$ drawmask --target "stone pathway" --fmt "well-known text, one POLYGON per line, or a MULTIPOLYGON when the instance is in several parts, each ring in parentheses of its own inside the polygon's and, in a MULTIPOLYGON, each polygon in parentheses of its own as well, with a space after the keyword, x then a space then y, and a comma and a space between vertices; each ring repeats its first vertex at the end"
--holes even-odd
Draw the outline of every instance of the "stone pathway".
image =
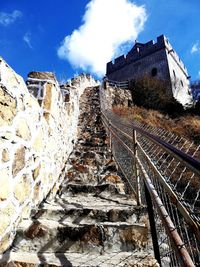
POLYGON ((10 263, 2 263, 0 266, 13 267, 31 267, 42 266, 46 267, 63 266, 99 266, 103 267, 120 266, 128 266, 143 267, 158 266, 148 249, 148 226, 145 207, 137 207, 135 199, 132 196, 125 193, 126 189, 117 169, 108 146, 108 139, 104 128, 101 122, 99 98, 99 90, 97 86, 96 88, 87 88, 84 93, 81 100, 81 114, 79 119, 78 134, 78 141, 75 145, 73 152, 66 167, 67 171, 66 176, 59 190, 55 196, 51 195, 43 202, 37 210, 33 210, 31 220, 23 220, 20 225, 18 231, 17 236, 13 244, 12 249, 5 254, 10 263))

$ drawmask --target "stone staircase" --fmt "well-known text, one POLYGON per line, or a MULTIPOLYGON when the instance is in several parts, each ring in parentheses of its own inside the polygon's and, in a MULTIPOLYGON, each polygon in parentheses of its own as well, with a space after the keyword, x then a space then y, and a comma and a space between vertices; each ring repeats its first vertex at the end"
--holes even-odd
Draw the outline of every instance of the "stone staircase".
POLYGON ((119 192, 115 186, 111 184, 93 185, 83 185, 70 183, 63 192, 52 201, 43 203, 31 220, 23 221, 20 226, 17 239, 15 240, 10 256, 12 260, 19 264, 23 262, 34 264, 29 266, 37 266, 42 263, 46 266, 139 266, 152 266, 155 262, 150 254, 145 250, 148 242, 148 230, 143 220, 144 219, 145 209, 136 206, 134 200, 130 200, 128 196, 119 192))
POLYGON ((4 258, 8 261, 1 264, 0 266, 11 267, 27 267, 82 266, 99 266, 103 267, 120 266, 145 267, 158 266, 152 255, 151 244, 149 237, 149 232, 148 221, 145 207, 138 207, 133 196, 126 193, 126 186, 122 180, 107 144, 108 142, 105 130, 101 122, 100 114, 99 95, 99 88, 87 88, 84 93, 80 104, 81 108, 78 131, 78 141, 75 145, 73 152, 66 167, 66 173, 65 178, 59 190, 56 195, 50 194, 37 210, 32 210, 32 215, 31 219, 23 220, 19 226, 17 235, 11 249, 5 253, 4 258))

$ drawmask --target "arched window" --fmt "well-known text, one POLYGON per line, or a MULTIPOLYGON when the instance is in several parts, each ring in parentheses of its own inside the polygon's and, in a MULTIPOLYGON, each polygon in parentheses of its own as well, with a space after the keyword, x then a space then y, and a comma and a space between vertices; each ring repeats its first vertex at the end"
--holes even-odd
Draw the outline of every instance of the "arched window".
POLYGON ((183 81, 182 80, 180 81, 182 88, 183 86, 183 81))
POLYGON ((173 72, 174 78, 176 78, 176 75, 174 69, 173 72))
POLYGON ((151 72, 151 76, 154 77, 157 75, 157 68, 153 68, 151 72))

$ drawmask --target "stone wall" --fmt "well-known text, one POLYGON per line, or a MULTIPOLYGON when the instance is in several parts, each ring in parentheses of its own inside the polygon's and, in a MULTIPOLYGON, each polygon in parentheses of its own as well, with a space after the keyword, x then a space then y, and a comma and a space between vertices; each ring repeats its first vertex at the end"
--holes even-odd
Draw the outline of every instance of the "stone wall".
POLYGON ((129 90, 125 90, 120 88, 109 86, 108 83, 104 83, 100 88, 100 94, 101 108, 103 111, 106 110, 112 110, 113 107, 117 105, 119 106, 123 106, 128 107, 132 105, 132 98, 131 91, 129 90))
POLYGON ((37 73, 33 73, 29 75, 28 86, 24 83, 23 79, 10 68, 3 59, 0 59, 0 222, 0 253, 6 250, 10 245, 14 237, 17 226, 21 219, 28 218, 30 214, 30 210, 36 207, 48 194, 52 188, 56 191, 62 178, 62 171, 65 166, 66 161, 73 148, 73 145, 76 140, 78 118, 79 114, 79 99, 85 88, 97 85, 97 83, 90 77, 83 75, 73 79, 73 87, 67 84, 67 88, 60 89, 58 82, 51 75, 41 76, 37 73), (35 92, 36 99, 29 91, 35 92), (67 94, 67 100, 63 97, 67 94))
POLYGON ((185 67, 169 44, 166 48, 166 52, 168 64, 169 68, 170 78, 172 82, 172 90, 174 98, 178 100, 182 105, 191 104, 192 104, 192 94, 190 88, 190 83, 186 67, 185 67))
POLYGON ((163 80, 167 80, 167 82, 170 78, 169 75, 169 71, 167 61, 165 49, 164 49, 157 51, 152 54, 146 56, 123 66, 121 69, 117 69, 117 70, 111 73, 107 74, 108 79, 118 81, 123 81, 140 78, 144 76, 151 76, 152 69, 155 68, 157 69, 157 78, 163 80))
POLYGON ((167 40, 165 36, 161 35, 161 36, 157 37, 157 42, 150 41, 146 43, 140 43, 136 42, 132 49, 129 51, 127 55, 124 55, 117 58, 112 62, 107 63, 107 69, 106 74, 109 79, 119 81, 135 79, 143 77, 145 75, 150 75, 151 77, 151 72, 153 68, 158 68, 157 78, 167 80, 169 79, 169 74, 168 67, 165 50, 167 40))

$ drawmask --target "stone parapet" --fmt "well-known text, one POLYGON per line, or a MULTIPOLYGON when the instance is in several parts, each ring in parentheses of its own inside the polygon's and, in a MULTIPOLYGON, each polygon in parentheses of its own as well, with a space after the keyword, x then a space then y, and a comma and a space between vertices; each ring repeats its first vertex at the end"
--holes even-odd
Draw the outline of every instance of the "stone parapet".
POLYGON ((60 181, 60 176, 70 153, 76 140, 79 111, 79 99, 85 88, 90 86, 97 85, 93 78, 87 79, 86 75, 82 78, 77 78, 78 82, 69 88, 70 101, 65 100, 55 76, 50 73, 46 73, 32 72, 28 80, 28 88, 22 78, 13 71, 3 59, 0 59, 0 166, 0 253, 4 252, 11 244, 16 232, 17 226, 21 219, 29 218, 31 209, 38 206, 47 196, 52 188, 58 188, 60 181), (35 92, 34 97, 30 92, 35 92))
POLYGON ((118 70, 127 65, 137 61, 145 57, 155 53, 155 52, 165 48, 168 41, 164 35, 160 35, 162 36, 157 37, 157 41, 155 44, 152 40, 146 43, 140 43, 136 42, 132 49, 129 51, 127 55, 123 55, 115 59, 113 63, 112 61, 107 63, 107 69, 106 73, 107 75, 117 70, 118 70))

